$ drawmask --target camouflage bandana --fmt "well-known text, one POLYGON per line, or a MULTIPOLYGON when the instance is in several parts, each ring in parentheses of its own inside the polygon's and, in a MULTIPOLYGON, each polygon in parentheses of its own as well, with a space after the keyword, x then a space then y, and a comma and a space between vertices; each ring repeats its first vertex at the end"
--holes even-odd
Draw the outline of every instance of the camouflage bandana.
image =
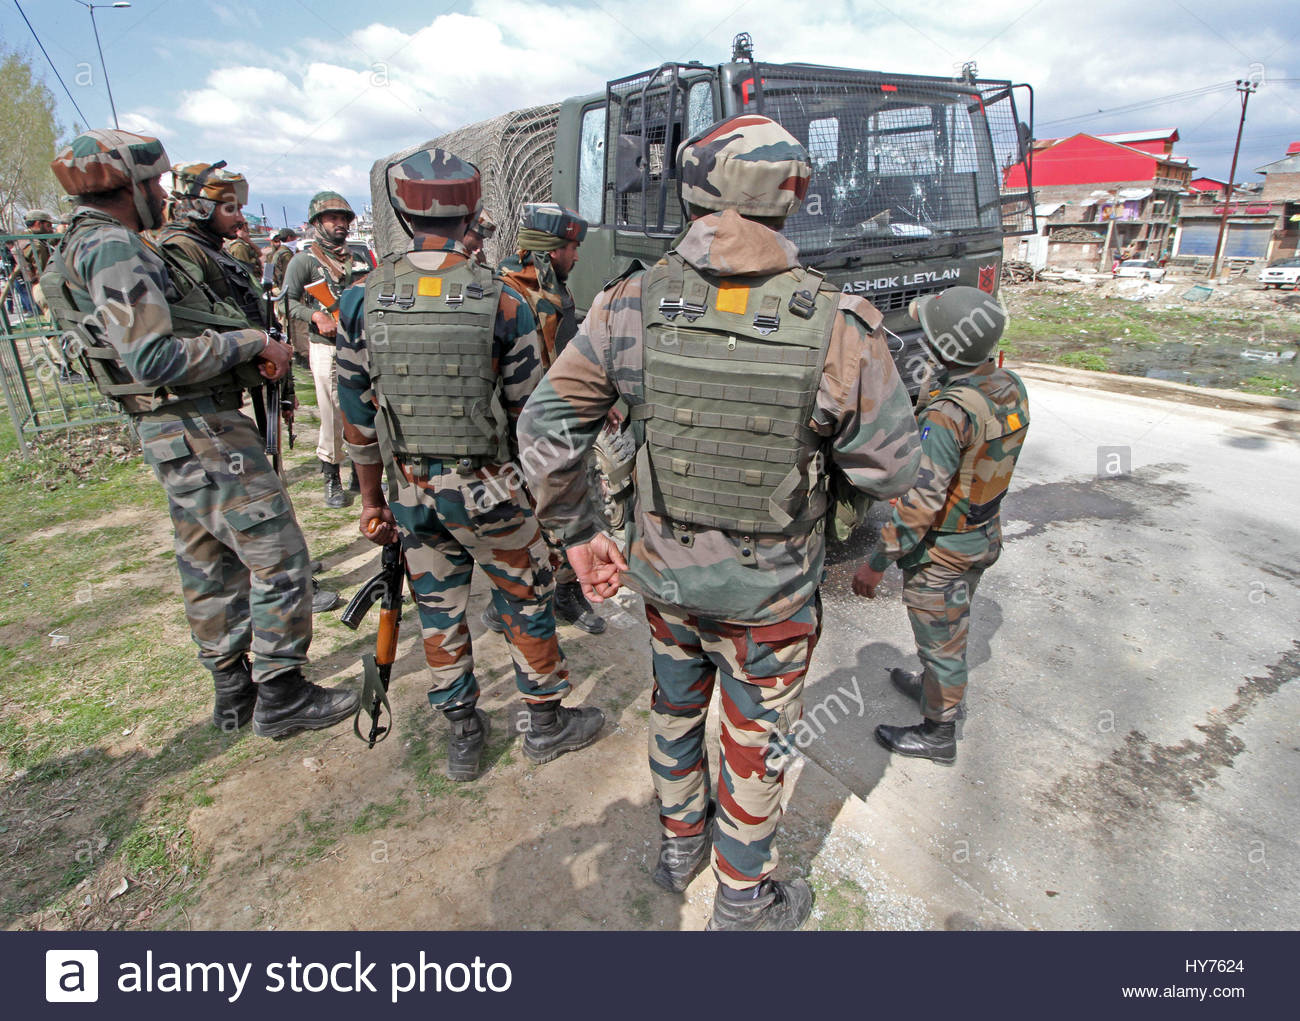
MULTIPOLYGON (((318 221, 313 224, 313 239, 312 244, 318 246, 335 259, 340 260, 345 264, 351 264, 351 253, 346 238, 341 242, 336 242, 327 232, 321 223, 318 221)), ((340 274, 343 267, 338 267, 340 274)))
POLYGON ((413 239, 409 250, 415 252, 437 252, 442 251, 453 252, 459 249, 463 250, 463 245, 452 239, 429 234, 417 234, 413 239))

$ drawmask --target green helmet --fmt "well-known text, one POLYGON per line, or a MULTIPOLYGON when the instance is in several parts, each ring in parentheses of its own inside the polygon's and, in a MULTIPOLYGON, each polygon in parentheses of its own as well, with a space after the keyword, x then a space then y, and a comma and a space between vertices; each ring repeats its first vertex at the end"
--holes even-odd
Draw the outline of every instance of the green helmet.
POLYGON ((683 202, 709 210, 733 209, 745 216, 785 217, 799 209, 811 181, 811 164, 805 148, 777 122, 760 115, 742 114, 719 121, 683 142, 676 153, 683 202))
POLYGON ((46 222, 53 223, 58 221, 59 217, 48 209, 36 208, 28 210, 24 216, 24 224, 30 227, 39 222, 46 222))
POLYGON ((339 193, 327 190, 317 193, 310 201, 308 212, 308 223, 314 223, 318 217, 327 212, 341 212, 348 215, 350 221, 355 219, 355 212, 345 198, 339 193))
POLYGON ((937 294, 923 296, 910 304, 909 314, 921 324, 925 343, 941 361, 962 366, 977 367, 990 357, 1003 333, 1007 320, 1006 312, 996 298, 984 291, 970 286, 953 286, 937 294))
POLYGON ((482 208, 481 195, 482 188, 480 173, 475 165, 441 149, 428 146, 387 167, 388 194, 393 207, 400 214, 433 218, 477 217, 482 208))

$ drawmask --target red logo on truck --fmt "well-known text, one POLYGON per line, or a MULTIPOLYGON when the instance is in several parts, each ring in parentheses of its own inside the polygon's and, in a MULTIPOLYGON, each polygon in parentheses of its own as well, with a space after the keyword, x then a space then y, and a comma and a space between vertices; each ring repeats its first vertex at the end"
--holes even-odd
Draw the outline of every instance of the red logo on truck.
POLYGON ((981 266, 978 271, 978 288, 988 293, 992 294, 995 288, 997 265, 981 266))

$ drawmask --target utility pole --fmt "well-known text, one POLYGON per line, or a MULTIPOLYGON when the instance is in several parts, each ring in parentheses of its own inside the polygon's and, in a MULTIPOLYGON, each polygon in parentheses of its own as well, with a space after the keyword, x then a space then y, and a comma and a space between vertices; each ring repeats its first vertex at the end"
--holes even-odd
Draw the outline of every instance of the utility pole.
POLYGON ((1225 238, 1229 216, 1233 206, 1232 200, 1234 191, 1235 174, 1249 97, 1258 89, 1260 83, 1258 78, 1254 75, 1249 79, 1237 79, 1236 88, 1241 95, 1241 111, 1225 198, 1224 209, 1220 224, 1214 255, 1209 277, 1212 282, 1217 277, 1225 243, 1225 238))

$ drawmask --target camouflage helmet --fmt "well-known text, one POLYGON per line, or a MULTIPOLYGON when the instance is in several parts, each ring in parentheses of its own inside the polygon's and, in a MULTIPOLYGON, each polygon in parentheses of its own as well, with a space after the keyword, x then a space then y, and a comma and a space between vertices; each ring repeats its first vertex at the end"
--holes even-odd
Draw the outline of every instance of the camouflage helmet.
POLYGON ((388 196, 393 207, 399 214, 433 218, 477 217, 481 211, 481 177, 476 166, 442 149, 430 147, 422 148, 387 167, 388 196))
POLYGON ((525 203, 521 210, 520 228, 551 236, 565 242, 575 241, 582 242, 585 238, 589 223, 576 213, 555 203, 525 203))
POLYGON ((172 167, 173 181, 172 195, 176 198, 204 199, 216 203, 232 202, 241 206, 248 202, 248 184, 244 176, 224 169, 225 160, 215 164, 201 163, 177 164, 172 167))
POLYGON ((1005 311, 997 300, 986 292, 970 286, 953 286, 937 294, 927 295, 913 301, 909 307, 909 314, 921 324, 925 343, 941 361, 962 366, 977 367, 990 357, 1005 329, 1007 318, 1005 311))
POLYGON ((40 208, 35 208, 27 211, 24 216, 24 223, 29 227, 40 221, 48 222, 52 224, 58 221, 59 217, 54 213, 46 209, 40 208))
POLYGON ((676 153, 683 202, 709 210, 733 209, 745 216, 784 217, 798 210, 808 189, 811 176, 811 164, 805 148, 778 123, 762 115, 742 114, 719 121, 683 142, 676 153))
POLYGON ((355 219, 355 212, 345 198, 337 192, 326 190, 317 193, 310 201, 308 212, 308 223, 314 223, 318 217, 327 212, 341 212, 347 214, 350 220, 355 219))
POLYGON ((287 242, 298 238, 298 234, 290 228, 286 227, 280 229, 274 234, 273 239, 282 242, 287 242))
POLYGON ((97 129, 79 135, 50 163, 53 174, 68 195, 91 195, 115 191, 122 188, 131 188, 135 208, 143 228, 150 229, 159 225, 144 192, 138 185, 159 177, 171 167, 166 152, 159 139, 117 129, 97 129))

